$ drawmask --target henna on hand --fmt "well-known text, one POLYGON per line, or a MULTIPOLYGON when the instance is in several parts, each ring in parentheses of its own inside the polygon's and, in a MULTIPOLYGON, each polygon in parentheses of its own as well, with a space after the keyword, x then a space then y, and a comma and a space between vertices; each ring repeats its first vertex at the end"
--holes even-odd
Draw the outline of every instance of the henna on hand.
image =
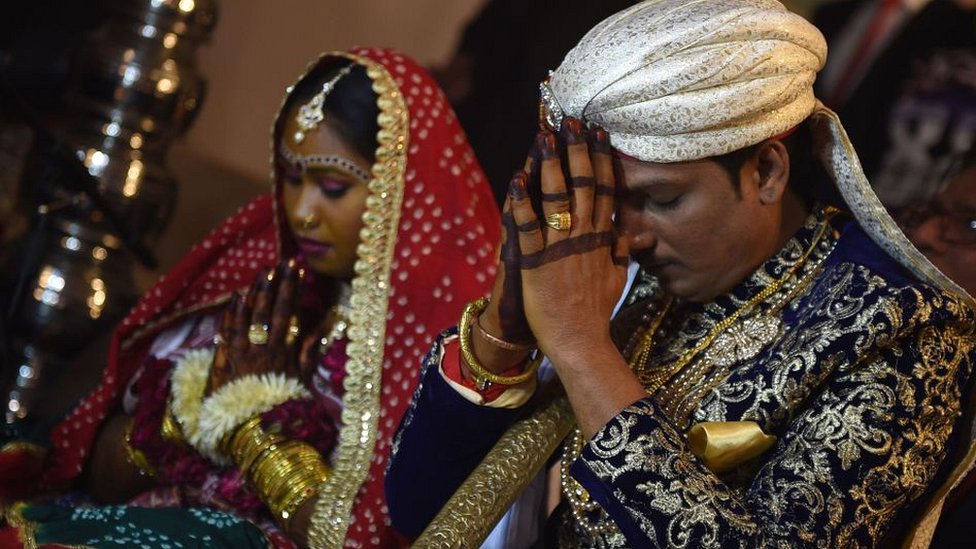
POLYGON ((588 142, 591 152, 599 153, 608 155, 612 155, 612 148, 609 139, 609 134, 603 128, 595 127, 588 134, 588 142))
POLYGON ((593 204, 593 221, 595 230, 599 231, 610 230, 612 226, 613 213, 615 209, 616 185, 614 159, 608 133, 600 127, 592 129, 589 134, 590 157, 596 185, 593 204))
POLYGON ((587 143, 588 139, 588 133, 582 123, 578 118, 566 117, 563 122, 559 130, 559 134, 565 144, 569 146, 587 143))
POLYGON ((523 256, 521 263, 523 269, 531 270, 573 255, 581 255, 602 247, 609 247, 616 241, 616 235, 611 231, 596 233, 588 233, 559 241, 547 246, 543 250, 523 256))
POLYGON ((279 265, 277 277, 274 269, 268 268, 260 270, 245 296, 234 294, 225 308, 215 360, 208 382, 208 394, 233 380, 245 375, 269 372, 279 372, 294 376, 301 371, 298 359, 297 337, 288 337, 292 318, 297 318, 300 288, 299 281, 299 271, 293 259, 279 265), (268 341, 263 344, 252 344, 247 337, 251 325, 268 326, 268 341))
POLYGON ((564 191, 565 192, 550 192, 552 193, 543 192, 541 195, 542 200, 547 201, 558 201, 567 202, 571 199, 569 193, 564 191))
MULTIPOLYGON (((496 296, 497 302, 497 307, 502 338, 511 341, 529 341, 533 340, 524 312, 520 266, 520 252, 518 242, 518 232, 525 229, 517 225, 511 211, 507 210, 502 217, 503 228, 506 236, 502 247, 501 260, 504 271, 504 277, 500 295, 496 296)), ((513 183, 510 187, 510 195, 515 196, 514 184, 515 180, 524 181, 525 174, 519 171, 513 178, 513 183)), ((526 197, 523 184, 520 188, 523 194, 518 195, 520 200, 526 197)), ((536 221, 536 228, 540 224, 536 221)))
POLYGON ((569 186, 574 189, 587 188, 594 188, 596 185, 595 178, 590 176, 577 176, 569 178, 569 186))
POLYGON ((608 324, 612 310, 626 280, 625 267, 628 262, 628 240, 614 230, 612 219, 616 186, 611 155, 603 151, 608 150, 606 133, 597 128, 585 137, 579 120, 568 118, 560 134, 566 146, 566 163, 560 162, 558 154, 546 152, 553 139, 552 134, 541 134, 536 142, 541 160, 541 186, 549 198, 569 194, 569 202, 543 201, 544 216, 569 211, 573 223, 566 231, 543 224, 537 229, 537 223, 543 219, 523 197, 532 193, 524 189, 524 180, 514 179, 510 198, 512 214, 520 230, 518 234, 524 302, 530 325, 544 351, 551 352, 557 347, 569 357, 582 341, 573 339, 571 325, 594 331, 597 336, 608 324), (589 148, 588 141, 600 142, 600 147, 589 148))

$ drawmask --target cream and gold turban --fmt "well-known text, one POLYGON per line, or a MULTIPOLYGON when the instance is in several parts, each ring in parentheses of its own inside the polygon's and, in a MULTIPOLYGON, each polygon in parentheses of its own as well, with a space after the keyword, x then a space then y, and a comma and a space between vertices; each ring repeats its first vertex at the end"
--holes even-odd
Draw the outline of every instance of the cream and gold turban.
MULTIPOLYGON (((809 118, 817 155, 831 176, 848 209, 873 241, 922 280, 955 293, 975 307, 976 300, 929 262, 899 229, 871 188, 848 137, 837 115, 816 100, 812 88, 815 77, 826 61, 827 46, 821 33, 812 25, 774 0, 647 0, 615 14, 594 27, 567 56, 542 87, 542 108, 549 126, 558 127, 565 114, 607 129, 615 149, 643 161, 665 163, 696 160, 725 154, 775 137, 809 118)), ((905 545, 927 546, 947 492, 941 491, 905 545)), ((971 468, 975 455, 971 452, 959 469, 971 468)))
POLYGON ((939 271, 906 239, 872 190, 839 118, 816 99, 812 87, 816 74, 826 61, 827 45, 818 29, 774 0, 646 0, 607 18, 587 33, 542 86, 542 109, 548 124, 557 128, 565 114, 599 125, 609 132, 614 148, 639 160, 663 163, 689 161, 722 155, 777 136, 810 118, 817 154, 843 197, 847 207, 874 242, 920 278, 955 293, 976 305, 976 300, 939 271))
POLYGON ((566 57, 549 81, 549 90, 565 114, 598 124, 609 132, 615 148, 640 160, 659 162, 685 161, 724 154, 756 143, 790 129, 813 113, 816 102, 812 87, 816 74, 825 62, 827 47, 822 34, 812 25, 774 0, 656 0, 639 3, 596 25, 566 57))

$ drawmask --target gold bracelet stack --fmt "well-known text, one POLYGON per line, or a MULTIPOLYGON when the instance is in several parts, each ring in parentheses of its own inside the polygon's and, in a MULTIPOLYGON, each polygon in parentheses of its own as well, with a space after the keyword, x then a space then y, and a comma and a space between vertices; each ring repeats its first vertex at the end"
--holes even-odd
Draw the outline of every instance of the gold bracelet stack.
POLYGON ((150 463, 147 457, 142 451, 137 449, 132 446, 131 441, 132 432, 134 424, 134 418, 130 418, 125 426, 124 433, 123 446, 126 453, 127 461, 136 467, 141 475, 152 477, 156 476, 156 470, 150 463))
POLYGON ((164 411, 160 430, 161 438, 184 449, 187 445, 186 441, 179 423, 172 414, 171 403, 168 403, 164 411))
POLYGON ((320 488, 330 477, 331 470, 314 447, 304 442, 286 439, 278 433, 268 433, 262 430, 260 416, 254 416, 235 430, 222 441, 221 449, 235 461, 241 471, 245 473, 272 514, 286 530, 290 528, 295 513, 301 505, 318 495, 320 488))
POLYGON ((530 362, 522 373, 514 376, 502 376, 494 373, 484 368, 474 355, 470 339, 471 335, 472 320, 486 308, 489 302, 488 298, 482 297, 468 304, 463 311, 459 324, 459 339, 462 357, 470 369, 476 386, 479 391, 485 391, 492 383, 511 386, 523 383, 533 378, 542 360, 542 354, 537 352, 535 358, 530 362))

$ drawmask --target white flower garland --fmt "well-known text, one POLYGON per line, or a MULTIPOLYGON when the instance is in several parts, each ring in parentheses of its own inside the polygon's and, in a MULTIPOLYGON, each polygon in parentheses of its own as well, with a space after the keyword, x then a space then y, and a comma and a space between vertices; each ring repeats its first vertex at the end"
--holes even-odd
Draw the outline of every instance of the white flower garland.
POLYGON ((228 383, 206 398, 203 398, 215 353, 213 348, 191 350, 178 361, 171 374, 171 412, 179 424, 188 443, 215 464, 226 466, 233 463, 219 452, 218 445, 223 437, 249 418, 267 411, 289 400, 312 396, 297 378, 289 378, 280 373, 249 374, 228 383))
POLYGON ((215 463, 221 465, 230 465, 231 461, 220 453, 218 446, 222 438, 245 421, 254 416, 265 412, 280 404, 293 399, 312 396, 297 378, 287 378, 283 373, 265 373, 258 375, 250 374, 234 380, 219 389, 204 400, 200 412, 199 426, 196 438, 187 440, 203 455, 215 463))
POLYGON ((202 402, 215 352, 212 348, 190 350, 176 364, 171 374, 171 392, 170 409, 173 416, 179 424, 185 438, 189 441, 198 436, 199 421, 202 402))

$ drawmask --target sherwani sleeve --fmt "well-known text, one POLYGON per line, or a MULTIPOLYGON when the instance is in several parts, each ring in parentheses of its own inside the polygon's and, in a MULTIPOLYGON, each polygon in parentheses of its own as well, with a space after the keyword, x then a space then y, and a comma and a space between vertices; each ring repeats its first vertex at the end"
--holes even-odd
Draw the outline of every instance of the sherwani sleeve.
POLYGON ((456 334, 456 328, 442 333, 424 360, 421 382, 405 415, 395 440, 386 478, 386 491, 391 520, 398 531, 411 538, 417 537, 469 474, 479 463, 519 414, 521 409, 496 408, 477 405, 466 399, 450 386, 439 371, 443 350, 442 343, 445 338, 456 334))

